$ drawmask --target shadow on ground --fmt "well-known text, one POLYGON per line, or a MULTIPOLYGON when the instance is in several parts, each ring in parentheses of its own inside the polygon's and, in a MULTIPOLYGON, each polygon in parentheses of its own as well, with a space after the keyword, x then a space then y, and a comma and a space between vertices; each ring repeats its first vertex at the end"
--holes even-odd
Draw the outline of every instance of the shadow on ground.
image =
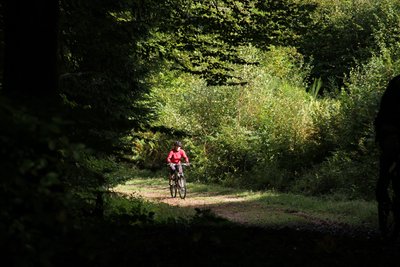
POLYGON ((199 211, 192 221, 159 225, 153 224, 148 224, 140 226, 106 222, 97 222, 93 227, 77 230, 57 242, 64 249, 53 257, 54 266, 206 266, 399 266, 393 264, 398 257, 399 245, 386 243, 376 237, 356 235, 352 236, 304 229, 298 230, 292 228, 270 229, 238 225, 204 211, 199 211))

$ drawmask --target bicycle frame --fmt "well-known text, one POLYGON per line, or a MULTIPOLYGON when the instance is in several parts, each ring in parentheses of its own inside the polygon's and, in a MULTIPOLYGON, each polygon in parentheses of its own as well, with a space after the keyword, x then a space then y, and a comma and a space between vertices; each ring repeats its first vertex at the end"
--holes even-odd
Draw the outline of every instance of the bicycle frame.
MULTIPOLYGON (((183 169, 182 167, 182 173, 179 173, 179 169, 175 167, 175 171, 173 175, 174 179, 173 183, 170 185, 170 189, 171 195, 174 199, 176 196, 177 190, 179 193, 179 195, 181 199, 184 199, 186 196, 186 180, 184 176, 183 169)), ((174 165, 176 167, 180 165, 181 166, 188 166, 188 164, 184 163, 179 163, 174 165)))

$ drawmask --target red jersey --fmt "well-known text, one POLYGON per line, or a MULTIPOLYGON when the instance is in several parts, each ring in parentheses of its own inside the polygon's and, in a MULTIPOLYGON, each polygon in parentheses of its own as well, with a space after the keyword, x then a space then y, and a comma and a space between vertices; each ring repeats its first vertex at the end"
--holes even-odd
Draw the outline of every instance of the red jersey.
POLYGON ((189 160, 184 150, 182 149, 178 150, 180 151, 175 151, 173 148, 169 153, 167 158, 167 162, 170 163, 175 163, 175 164, 180 162, 182 157, 183 157, 188 164, 189 160))

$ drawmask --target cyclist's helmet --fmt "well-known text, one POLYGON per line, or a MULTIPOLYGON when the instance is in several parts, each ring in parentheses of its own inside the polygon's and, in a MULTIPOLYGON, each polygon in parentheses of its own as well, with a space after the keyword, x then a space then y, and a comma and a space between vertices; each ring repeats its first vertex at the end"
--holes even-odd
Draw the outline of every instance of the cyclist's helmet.
POLYGON ((180 141, 176 141, 174 144, 174 146, 181 147, 182 147, 182 143, 180 141))

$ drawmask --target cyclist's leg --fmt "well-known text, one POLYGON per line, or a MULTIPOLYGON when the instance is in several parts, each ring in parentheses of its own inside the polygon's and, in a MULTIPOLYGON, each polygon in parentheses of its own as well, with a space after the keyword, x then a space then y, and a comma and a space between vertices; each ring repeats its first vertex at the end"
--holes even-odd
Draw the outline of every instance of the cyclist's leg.
POLYGON ((175 167, 174 165, 170 165, 169 172, 169 177, 168 175, 169 181, 169 185, 172 185, 173 183, 175 171, 175 167))

